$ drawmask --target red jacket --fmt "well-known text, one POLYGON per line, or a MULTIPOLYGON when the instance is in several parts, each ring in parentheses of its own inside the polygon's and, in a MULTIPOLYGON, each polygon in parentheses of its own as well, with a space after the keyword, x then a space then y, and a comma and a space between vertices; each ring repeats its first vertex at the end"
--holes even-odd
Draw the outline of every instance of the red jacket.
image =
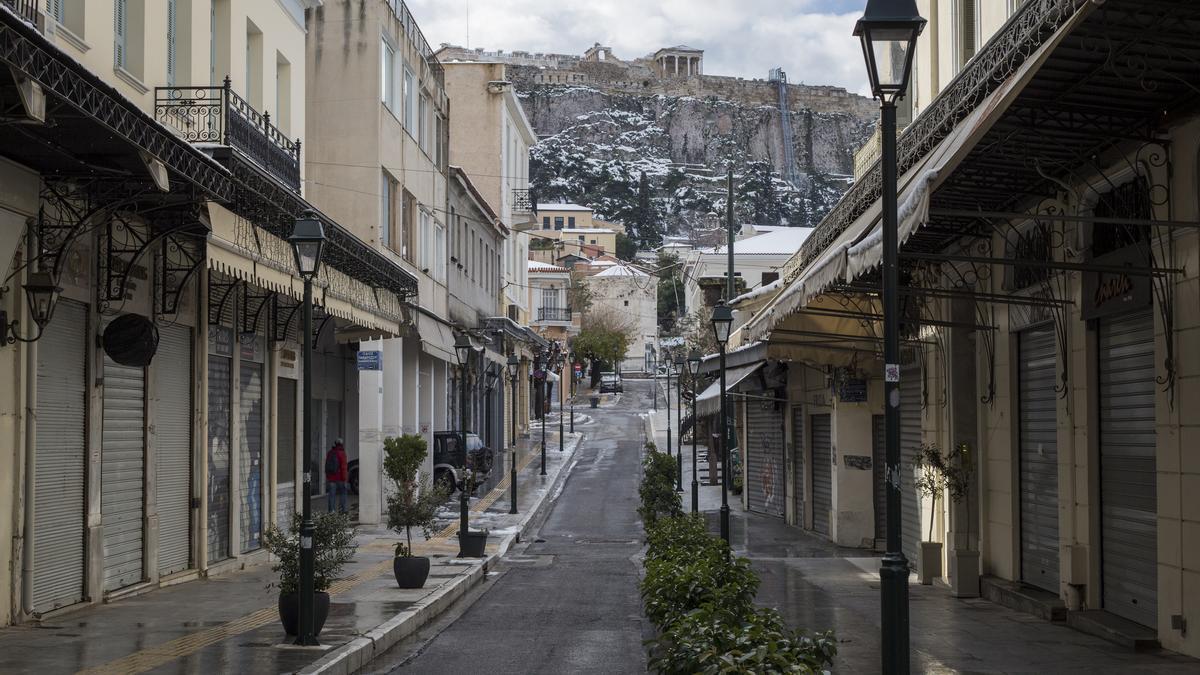
MULTIPOLYGON (((333 473, 326 471, 326 480, 329 482, 348 482, 348 462, 346 453, 343 445, 337 444, 332 447, 329 452, 336 454, 339 470, 333 473)), ((327 456, 326 461, 329 461, 327 456)))

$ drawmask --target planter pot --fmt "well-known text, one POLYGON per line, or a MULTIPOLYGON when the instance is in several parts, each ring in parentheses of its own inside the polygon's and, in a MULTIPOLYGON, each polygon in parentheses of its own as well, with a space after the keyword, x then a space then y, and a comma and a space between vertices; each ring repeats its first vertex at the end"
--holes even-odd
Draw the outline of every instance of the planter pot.
POLYGON ((394 557, 393 567, 394 575, 399 587, 405 589, 416 589, 423 588, 430 570, 430 559, 426 557, 413 557, 394 557))
POLYGON ((472 557, 481 558, 485 556, 485 549, 488 536, 488 531, 469 531, 465 533, 459 532, 460 544, 460 553, 458 557, 472 557))
POLYGON ((939 542, 928 542, 920 541, 919 558, 917 567, 920 584, 931 585, 933 580, 942 576, 942 550, 943 544, 939 542))
POLYGON ((979 568, 980 552, 971 550, 956 550, 951 553, 949 564, 951 580, 952 593, 955 597, 964 598, 970 598, 979 597, 980 593, 979 576, 979 568))
MULTIPOLYGON (((297 635, 299 620, 299 593, 281 594, 279 595, 278 608, 281 622, 288 635, 297 635)), ((330 605, 330 595, 325 592, 316 592, 314 596, 314 635, 319 635, 328 616, 330 605)))
POLYGON ((600 397, 592 396, 594 397, 589 397, 590 408, 598 408, 600 401, 600 397))

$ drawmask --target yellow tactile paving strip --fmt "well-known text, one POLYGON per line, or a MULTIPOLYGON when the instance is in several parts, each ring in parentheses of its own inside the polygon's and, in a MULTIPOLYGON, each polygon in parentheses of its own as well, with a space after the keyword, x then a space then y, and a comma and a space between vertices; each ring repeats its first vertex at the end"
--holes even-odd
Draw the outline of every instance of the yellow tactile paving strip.
MULTIPOLYGON (((166 664, 176 659, 188 656, 206 647, 224 640, 258 628, 278 619, 277 607, 268 607, 215 627, 189 634, 162 644, 146 648, 122 658, 91 668, 79 671, 79 675, 119 674, 131 675, 148 671, 166 664)), ((328 591, 332 595, 343 593, 392 569, 392 559, 386 559, 332 585, 328 591)), ((509 490, 510 478, 507 474, 493 490, 478 500, 470 509, 476 512, 484 511, 509 490)), ((430 540, 414 545, 416 551, 425 552, 444 542, 458 531, 459 523, 455 521, 437 533, 430 540)), ((520 461, 518 471, 522 470, 540 454, 540 445, 536 451, 530 450, 520 461)), ((381 542, 375 542, 369 548, 376 548, 381 542)), ((387 548, 391 548, 395 543, 385 543, 387 548)))

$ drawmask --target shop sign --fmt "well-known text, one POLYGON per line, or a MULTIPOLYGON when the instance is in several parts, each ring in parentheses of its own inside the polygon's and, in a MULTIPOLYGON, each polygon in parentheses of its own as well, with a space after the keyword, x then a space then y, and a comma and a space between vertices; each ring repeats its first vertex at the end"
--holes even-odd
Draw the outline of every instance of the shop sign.
POLYGON ((852 378, 841 383, 838 393, 838 397, 841 402, 848 403, 859 403, 866 402, 868 394, 867 389, 867 381, 864 379, 852 378))
MULTIPOLYGON (((1131 274, 1124 272, 1088 272, 1083 274, 1081 316, 1087 321, 1143 308, 1152 304, 1151 278, 1143 274, 1131 274)), ((1144 270, 1150 264, 1144 252, 1134 245, 1094 258, 1091 262, 1100 265, 1144 270)))
POLYGON ((377 350, 371 351, 361 351, 357 352, 357 371, 382 371, 382 352, 377 350))
POLYGON ((218 325, 208 325, 208 348, 210 354, 228 357, 232 357, 233 353, 233 330, 227 327, 218 325))
POLYGON ((239 335, 240 351, 240 356, 244 360, 262 363, 265 350, 263 338, 251 333, 243 333, 239 335))
POLYGON ((297 358, 297 351, 292 348, 286 347, 279 350, 279 376, 296 379, 297 358))

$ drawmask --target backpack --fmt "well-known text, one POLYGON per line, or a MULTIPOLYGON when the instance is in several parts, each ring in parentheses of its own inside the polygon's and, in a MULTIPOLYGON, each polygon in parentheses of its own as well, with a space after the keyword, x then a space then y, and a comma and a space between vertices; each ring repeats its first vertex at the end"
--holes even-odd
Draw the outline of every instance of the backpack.
POLYGON ((327 475, 336 474, 340 472, 340 464, 335 449, 331 448, 327 453, 327 456, 325 462, 325 471, 327 475))

